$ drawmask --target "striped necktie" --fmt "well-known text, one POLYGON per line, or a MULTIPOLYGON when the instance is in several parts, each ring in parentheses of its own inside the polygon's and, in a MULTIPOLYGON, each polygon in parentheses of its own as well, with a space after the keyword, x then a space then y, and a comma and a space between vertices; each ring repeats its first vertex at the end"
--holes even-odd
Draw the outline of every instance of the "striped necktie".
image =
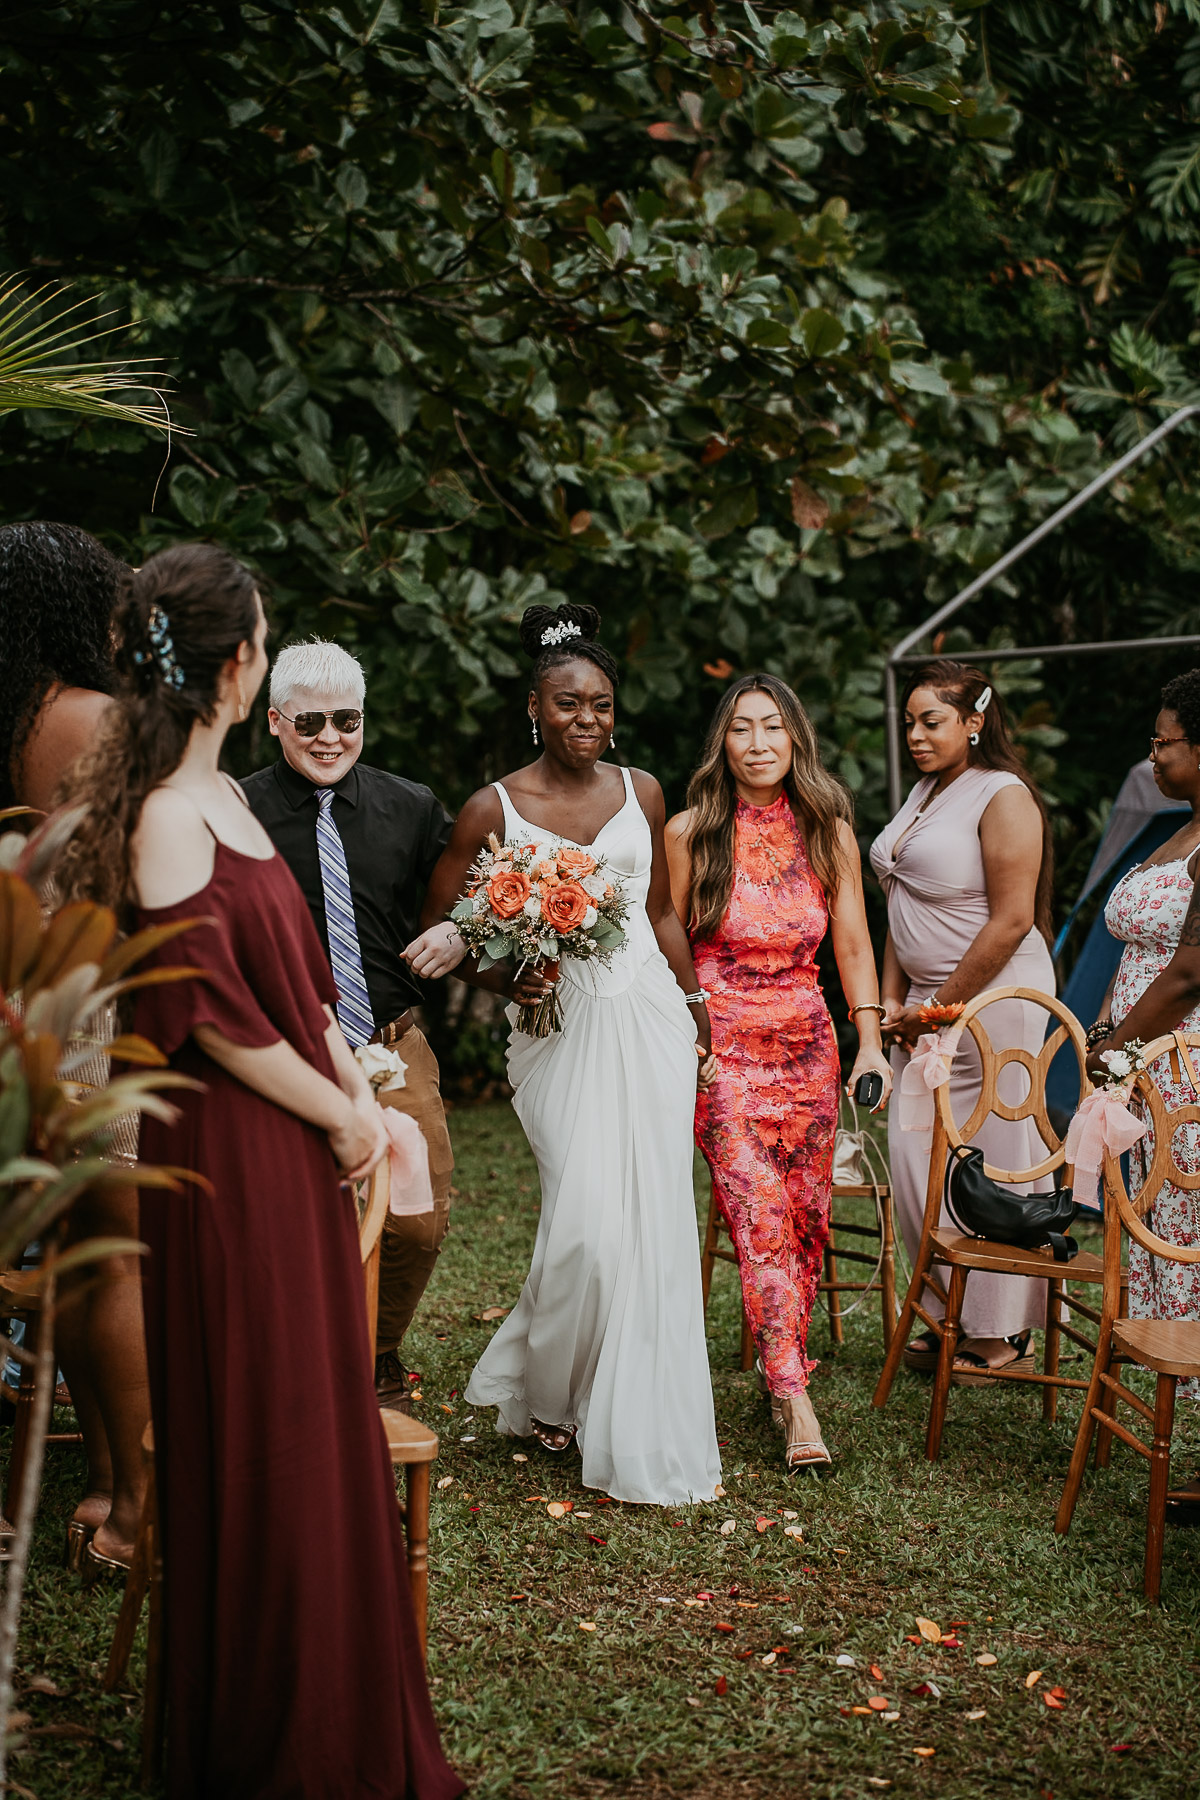
POLYGON ((333 790, 327 787, 319 792, 316 836, 325 907, 327 933, 333 973, 338 995, 337 1012, 339 1022, 352 1049, 365 1044, 373 1035, 375 1027, 363 969, 344 846, 331 812, 333 790))

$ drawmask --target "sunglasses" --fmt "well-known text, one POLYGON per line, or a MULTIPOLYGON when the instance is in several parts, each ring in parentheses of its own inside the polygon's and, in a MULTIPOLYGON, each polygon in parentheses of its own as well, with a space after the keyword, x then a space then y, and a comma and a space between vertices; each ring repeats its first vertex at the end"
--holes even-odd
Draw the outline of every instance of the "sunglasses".
POLYGON ((335 730, 346 735, 355 733, 362 727, 363 713, 357 709, 340 709, 332 712, 322 712, 318 711, 302 713, 291 719, 280 711, 280 716, 293 725, 299 737, 312 738, 321 734, 327 720, 332 720, 335 730))

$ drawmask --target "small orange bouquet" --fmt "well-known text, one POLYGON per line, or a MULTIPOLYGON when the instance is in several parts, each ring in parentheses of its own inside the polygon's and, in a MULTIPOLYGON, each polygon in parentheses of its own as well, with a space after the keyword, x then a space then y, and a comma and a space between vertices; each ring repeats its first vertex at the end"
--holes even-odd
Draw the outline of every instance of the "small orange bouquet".
POLYGON ((965 1009, 965 1003, 961 1002, 950 1003, 926 1001, 919 1008, 918 1016, 922 1024, 935 1031, 943 1027, 955 1023, 965 1009))
MULTIPOLYGON (((607 870, 605 862, 583 848, 558 841, 529 844, 500 841, 494 833, 468 873, 467 889, 449 915, 482 971, 510 961, 520 970, 532 964, 556 975, 562 957, 608 962, 625 941, 623 923, 629 907, 620 880, 607 870)), ((518 1007, 517 1030, 542 1038, 562 1027, 557 995, 554 990, 543 1002, 518 1007)))

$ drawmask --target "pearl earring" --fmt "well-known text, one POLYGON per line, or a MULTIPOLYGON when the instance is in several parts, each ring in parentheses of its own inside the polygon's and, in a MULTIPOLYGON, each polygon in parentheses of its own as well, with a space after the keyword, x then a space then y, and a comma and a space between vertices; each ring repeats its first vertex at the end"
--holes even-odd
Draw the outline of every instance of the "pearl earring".
POLYGON ((539 737, 536 718, 531 717, 531 727, 533 744, 536 748, 539 743, 539 737))

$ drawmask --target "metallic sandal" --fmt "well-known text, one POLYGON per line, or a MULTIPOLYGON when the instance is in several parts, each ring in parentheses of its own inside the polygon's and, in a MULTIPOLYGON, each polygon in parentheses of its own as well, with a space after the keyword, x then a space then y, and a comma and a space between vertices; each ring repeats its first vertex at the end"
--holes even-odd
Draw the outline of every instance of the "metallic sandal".
POLYGON ((94 1542, 89 1540, 84 1550, 81 1563, 81 1570, 85 1585, 91 1586, 103 1577, 111 1578, 115 1576, 124 1581, 128 1578, 131 1568, 130 1564, 98 1550, 94 1542))
POLYGON ((576 1433, 576 1426, 549 1425, 531 1417, 531 1434, 538 1444, 551 1455, 558 1456, 566 1454, 574 1444, 576 1433))
POLYGON ((810 1474, 818 1478, 826 1478, 832 1471, 833 1459, 820 1434, 815 1439, 803 1435, 805 1429, 793 1418, 790 1399, 773 1399, 772 1410, 784 1430, 786 1439, 785 1466, 788 1474, 810 1474))
POLYGON ((77 1574, 82 1573, 84 1555, 97 1527, 73 1519, 67 1524, 64 1548, 64 1563, 68 1571, 77 1574))

